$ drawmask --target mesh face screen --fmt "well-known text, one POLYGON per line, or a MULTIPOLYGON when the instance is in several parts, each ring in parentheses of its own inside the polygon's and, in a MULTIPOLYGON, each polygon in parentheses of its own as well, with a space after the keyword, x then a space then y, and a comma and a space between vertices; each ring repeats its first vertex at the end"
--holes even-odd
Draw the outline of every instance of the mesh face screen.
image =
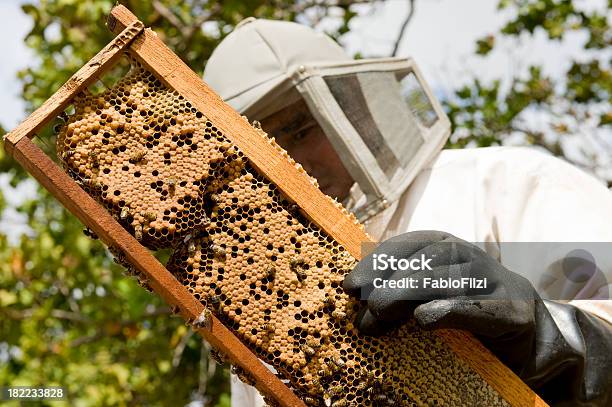
POLYGON ((325 77, 325 81, 336 101, 367 147, 375 158, 378 164, 388 178, 392 178, 398 168, 407 166, 417 153, 420 147, 425 143, 416 118, 404 99, 400 86, 392 72, 364 72, 360 73, 325 77))
POLYGON ((401 80, 402 96, 411 110, 422 126, 429 128, 439 119, 430 101, 414 73, 410 72, 406 77, 401 80))
MULTIPOLYGON (((84 94, 74 100, 75 112, 60 130, 57 140, 57 154, 66 171, 115 216, 137 239, 150 248, 174 248, 167 267, 209 311, 217 316, 260 358, 275 367, 279 375, 310 406, 398 405, 403 406, 432 405, 507 405, 496 392, 433 334, 421 330, 411 322, 380 338, 361 336, 352 323, 360 303, 344 294, 341 285, 344 276, 357 262, 344 248, 300 214, 297 207, 286 199, 273 184, 251 166, 248 160, 207 117, 133 61, 132 71, 112 88, 98 95, 84 94)), ((248 374, 238 371, 240 379, 250 383, 248 374)))
POLYGON ((375 158, 379 166, 388 177, 391 178, 399 166, 397 158, 384 138, 372 116, 369 112, 367 102, 364 96, 357 75, 343 75, 341 76, 333 76, 324 78, 326 83, 344 113, 371 152, 375 158))

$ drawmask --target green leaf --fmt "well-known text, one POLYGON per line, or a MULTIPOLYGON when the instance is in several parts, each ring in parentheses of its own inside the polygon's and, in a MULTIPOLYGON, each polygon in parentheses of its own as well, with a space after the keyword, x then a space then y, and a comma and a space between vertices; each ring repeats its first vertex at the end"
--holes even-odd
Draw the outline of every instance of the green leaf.
POLYGON ((479 55, 486 55, 490 53, 490 51, 494 48, 495 42, 495 36, 491 35, 489 35, 479 40, 477 40, 476 45, 476 53, 479 55))

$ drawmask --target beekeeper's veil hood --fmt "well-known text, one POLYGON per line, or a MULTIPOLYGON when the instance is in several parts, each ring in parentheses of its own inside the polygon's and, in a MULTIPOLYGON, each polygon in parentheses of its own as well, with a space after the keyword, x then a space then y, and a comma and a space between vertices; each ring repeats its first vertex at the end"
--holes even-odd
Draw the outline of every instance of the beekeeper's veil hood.
POLYGON ((400 197, 420 170, 441 148, 449 135, 450 127, 449 122, 411 59, 393 58, 354 60, 346 55, 342 48, 330 38, 307 27, 296 23, 249 18, 240 23, 217 47, 206 65, 204 80, 232 107, 252 120, 260 120, 301 99, 305 101, 313 116, 320 125, 363 194, 354 208, 350 208, 359 218, 365 219, 375 214, 400 197))

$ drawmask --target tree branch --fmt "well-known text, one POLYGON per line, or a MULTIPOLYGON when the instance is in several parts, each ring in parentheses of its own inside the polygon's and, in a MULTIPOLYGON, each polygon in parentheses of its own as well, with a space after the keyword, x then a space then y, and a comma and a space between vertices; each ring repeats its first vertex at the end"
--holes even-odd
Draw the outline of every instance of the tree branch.
MULTIPOLYGON (((171 314, 171 308, 164 306, 158 307, 149 312, 145 312, 140 319, 131 319, 127 320, 119 321, 119 333, 121 330, 121 328, 138 323, 143 318, 155 317, 160 316, 167 315, 171 314)), ((93 334, 81 336, 70 342, 70 346, 75 347, 87 343, 93 342, 100 339, 109 334, 108 330, 105 327, 104 321, 98 324, 103 327, 98 329, 93 334)))
POLYGON ((409 23, 413 17, 415 9, 415 0, 409 0, 409 11, 401 26, 398 36, 395 42, 391 56, 395 57, 398 51, 399 46, 403 38, 406 29, 409 23))
POLYGON ((177 345, 173 354, 172 363, 172 367, 175 368, 179 366, 182 355, 190 338, 193 336, 194 332, 192 329, 188 329, 188 330, 183 336, 177 345))
MULTIPOLYGON (((73 321, 74 322, 86 323, 90 322, 90 319, 80 313, 76 312, 67 311, 59 309, 52 309, 49 313, 50 316, 54 318, 73 321)), ((36 308, 31 308, 19 310, 11 309, 12 308, 7 308, 2 310, 2 314, 6 315, 9 319, 20 320, 31 318, 36 310, 36 308)))
POLYGON ((204 13, 195 19, 193 23, 185 30, 184 39, 184 49, 188 49, 194 36, 198 29, 200 29, 203 24, 219 14, 222 9, 220 3, 215 3, 211 8, 208 13, 204 13))
POLYGON ((300 14, 313 7, 319 7, 327 9, 334 7, 347 8, 354 4, 360 4, 373 3, 376 1, 368 0, 345 0, 329 1, 311 0, 313 1, 295 2, 287 4, 283 2, 277 4, 275 8, 284 13, 284 17, 291 13, 296 14, 300 14))
POLYGON ((174 13, 158 0, 153 0, 152 5, 155 11, 163 17, 172 25, 180 31, 181 36, 185 36, 185 25, 174 13))

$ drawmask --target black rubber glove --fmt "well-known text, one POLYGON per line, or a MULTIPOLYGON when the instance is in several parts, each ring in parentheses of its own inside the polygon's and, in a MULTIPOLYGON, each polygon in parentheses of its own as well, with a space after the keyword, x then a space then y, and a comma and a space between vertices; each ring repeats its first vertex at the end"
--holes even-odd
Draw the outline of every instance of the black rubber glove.
POLYGON ((387 332, 413 316, 424 329, 451 328, 471 331, 499 358, 547 401, 553 405, 590 406, 612 406, 612 327, 607 323, 572 306, 541 300, 528 280, 508 270, 497 261, 476 246, 443 232, 421 231, 404 234, 383 242, 374 252, 364 258, 344 280, 344 289, 367 304, 357 316, 355 324, 365 334, 378 335, 387 332), (382 254, 403 259, 431 259, 428 264, 433 270, 382 271, 373 269, 373 258, 382 254), (467 277, 487 281, 487 288, 470 287, 454 289, 422 288, 426 277, 443 279, 467 277), (373 284, 388 280, 399 281, 407 276, 415 280, 420 288, 375 288, 373 284))

